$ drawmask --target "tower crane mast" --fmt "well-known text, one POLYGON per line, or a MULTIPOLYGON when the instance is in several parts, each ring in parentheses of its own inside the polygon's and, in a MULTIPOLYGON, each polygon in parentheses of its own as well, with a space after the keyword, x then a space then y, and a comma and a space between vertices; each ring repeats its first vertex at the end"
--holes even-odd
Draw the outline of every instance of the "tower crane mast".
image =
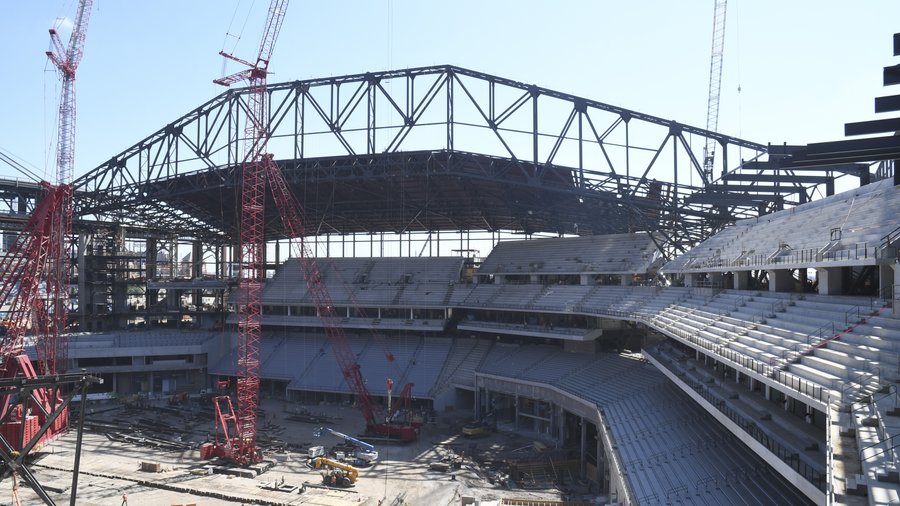
MULTIPOLYGON (((709 90, 706 129, 712 132, 717 132, 720 97, 726 15, 727 0, 714 0, 714 8, 709 86, 709 90)), ((713 172, 715 157, 716 139, 707 138, 704 148, 703 176, 704 184, 710 184, 713 180, 713 172)))

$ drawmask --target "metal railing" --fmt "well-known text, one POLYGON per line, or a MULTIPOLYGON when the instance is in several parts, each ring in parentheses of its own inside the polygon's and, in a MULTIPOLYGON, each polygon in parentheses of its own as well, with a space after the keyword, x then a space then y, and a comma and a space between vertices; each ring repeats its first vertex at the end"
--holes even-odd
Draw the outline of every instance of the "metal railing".
POLYGON ((749 435, 819 489, 824 491, 827 481, 827 476, 814 468, 802 460, 797 452, 784 446, 774 437, 760 427, 756 423, 734 409, 724 400, 713 394, 704 384, 683 377, 684 382, 749 435))
MULTIPOLYGON (((626 505, 634 504, 633 500, 635 496, 629 479, 627 479, 625 465, 620 460, 620 455, 618 451, 612 451, 610 454, 611 474, 618 477, 622 486, 623 497, 620 498, 622 503, 626 505)), ((598 411, 602 425, 599 429, 600 437, 604 439, 603 443, 609 449, 618 448, 613 435, 607 428, 609 422, 605 411, 602 407, 597 406, 598 411)), ((643 504, 640 500, 636 504, 643 504)))
POLYGON ((900 446, 900 442, 893 444, 896 438, 900 437, 900 432, 886 439, 874 443, 859 450, 860 462, 866 462, 873 458, 887 453, 889 461, 893 464, 895 461, 895 452, 891 451, 900 446), (890 445, 880 449, 876 452, 864 457, 864 451, 886 444, 890 445))
POLYGON ((820 401, 827 404, 830 400, 829 390, 820 385, 814 383, 784 371, 779 370, 774 372, 773 377, 778 382, 787 386, 796 391, 820 401))
POLYGON ((900 225, 892 231, 884 236, 881 241, 881 250, 883 251, 887 250, 890 246, 900 238, 900 225))
POLYGON ((883 238, 881 244, 877 245, 867 242, 859 242, 833 249, 802 248, 785 252, 781 250, 771 255, 765 253, 750 255, 743 253, 732 261, 718 257, 698 258, 689 260, 682 268, 688 270, 699 270, 705 268, 749 267, 783 264, 801 264, 858 260, 877 260, 890 254, 890 244, 900 238, 900 230, 896 230, 883 238))

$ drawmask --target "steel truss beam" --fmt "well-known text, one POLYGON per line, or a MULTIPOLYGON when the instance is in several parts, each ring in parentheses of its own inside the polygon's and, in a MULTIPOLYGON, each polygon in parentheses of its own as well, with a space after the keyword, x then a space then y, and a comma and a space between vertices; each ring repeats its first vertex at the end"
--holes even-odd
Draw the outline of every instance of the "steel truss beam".
MULTIPOLYGON (((678 250, 738 216, 757 213, 754 207, 739 208, 722 215, 722 210, 684 198, 699 189, 691 181, 703 184, 704 168, 698 158, 707 139, 721 145, 722 173, 726 172, 729 149, 760 156, 767 146, 593 100, 458 67, 445 65, 288 82, 268 86, 269 113, 267 148, 283 166, 314 160, 332 160, 345 166, 409 152, 477 153, 495 160, 489 179, 498 185, 512 182, 521 187, 562 189, 574 197, 602 195, 620 200, 651 194, 650 218, 677 224, 683 216, 716 218, 687 224, 698 228, 678 234, 678 250)), ((169 124, 77 180, 76 216, 96 219, 162 225, 177 233, 226 242, 235 238, 234 207, 221 203, 231 201, 241 164, 240 147, 245 140, 242 126, 247 116, 249 89, 231 89, 169 124)), ((400 230, 405 226, 398 222, 387 230, 400 230)), ((551 226, 547 231, 565 228, 572 224, 551 226)), ((518 201, 525 207, 535 207, 536 203, 518 201)), ((631 228, 627 222, 613 228, 631 228)), ((377 195, 377 185, 367 190, 377 195)), ((337 214, 348 210, 333 208, 337 214)))
MULTIPOLYGON (((40 484, 26 460, 30 457, 33 449, 41 440, 60 415, 66 411, 75 395, 81 395, 80 412, 74 460, 70 504, 75 506, 80 465, 81 445, 88 387, 92 384, 98 384, 104 382, 101 378, 83 372, 49 376, 5 378, 0 380, 0 404, 7 405, 10 401, 10 397, 15 396, 22 405, 42 406, 35 394, 39 390, 49 391, 54 398, 64 389, 70 390, 63 398, 62 403, 55 407, 47 416, 46 421, 30 439, 18 441, 10 441, 0 433, 0 468, 2 472, 0 481, 13 474, 20 476, 27 485, 31 488, 44 504, 51 505, 56 504, 40 484), (20 452, 14 449, 21 448, 20 452)), ((20 436, 24 436, 25 430, 21 429, 20 436)))

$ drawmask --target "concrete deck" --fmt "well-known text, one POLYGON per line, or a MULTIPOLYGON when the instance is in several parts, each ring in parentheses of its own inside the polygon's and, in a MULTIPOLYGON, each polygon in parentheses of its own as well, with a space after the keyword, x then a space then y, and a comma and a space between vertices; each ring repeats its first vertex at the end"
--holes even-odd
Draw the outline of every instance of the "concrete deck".
MULTIPOLYGON (((322 487, 319 472, 307 467, 306 448, 320 444, 329 447, 340 441, 333 437, 315 438, 313 432, 318 425, 285 419, 301 406, 274 400, 265 400, 262 405, 268 419, 260 419, 260 437, 281 440, 295 449, 279 456, 266 456, 277 461, 273 468, 253 478, 236 477, 221 474, 195 475, 210 462, 199 461, 198 450, 172 451, 112 441, 99 431, 85 431, 76 505, 120 505, 122 493, 128 493, 128 505, 187 505, 210 506, 246 504, 342 506, 347 505, 457 505, 463 495, 485 500, 507 498, 561 500, 564 494, 557 490, 513 490, 490 484, 472 457, 482 450, 497 452, 505 445, 517 448, 532 444, 526 435, 510 435, 499 432, 487 438, 470 440, 461 438, 459 429, 469 416, 464 413, 449 413, 424 426, 419 441, 406 446, 375 444, 381 456, 375 465, 360 469, 360 478, 351 489, 327 489, 322 487), (429 470, 428 464, 450 453, 453 446, 466 452, 461 469, 447 473, 429 470), (302 493, 267 490, 263 485, 282 481, 288 486, 310 485, 302 493), (141 471, 141 462, 159 463, 163 470, 158 473, 141 471)), ((212 415, 207 423, 200 408, 185 408, 185 416, 180 417, 162 409, 168 401, 156 401, 154 408, 137 410, 111 409, 115 404, 95 404, 85 421, 121 423, 145 421, 168 423, 183 428, 183 441, 201 442, 213 428, 212 415)), ((40 452, 30 468, 57 504, 69 504, 76 436, 73 431, 40 452)), ((364 427, 362 416, 355 408, 340 406, 306 406, 311 412, 331 417, 332 421, 327 426, 351 435, 359 433, 364 427)), ((38 496, 20 479, 21 504, 40 504, 38 496)), ((11 496, 8 480, 0 497, 0 503, 6 503, 11 496)))

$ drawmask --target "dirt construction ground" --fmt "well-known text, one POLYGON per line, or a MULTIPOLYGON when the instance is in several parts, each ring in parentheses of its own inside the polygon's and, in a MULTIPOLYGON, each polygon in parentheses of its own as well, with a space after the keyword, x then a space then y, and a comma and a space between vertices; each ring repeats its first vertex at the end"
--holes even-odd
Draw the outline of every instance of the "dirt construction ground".
MULTIPOLYGON (((258 425, 261 447, 269 450, 264 457, 272 466, 260 474, 243 469, 245 476, 222 474, 226 466, 200 460, 197 447, 213 430, 212 407, 189 402, 172 406, 168 400, 159 400, 139 409, 115 404, 92 404, 88 412, 75 505, 122 505, 126 493, 128 506, 188 505, 209 506, 246 504, 348 506, 458 505, 464 496, 483 501, 504 498, 556 500, 571 499, 601 502, 600 498, 587 494, 586 485, 574 478, 563 479, 564 492, 543 476, 515 485, 496 463, 504 459, 535 460, 541 453, 554 451, 535 435, 519 434, 501 430, 479 439, 465 439, 459 431, 470 415, 463 413, 439 414, 423 426, 418 441, 407 445, 375 444, 380 456, 374 465, 359 468, 359 480, 349 489, 323 487, 320 472, 308 466, 307 449, 320 444, 328 448, 342 441, 333 435, 314 437, 314 430, 322 425, 355 437, 365 426, 357 409, 345 406, 309 406, 264 399, 258 425), (460 467, 442 471, 430 470, 430 464, 455 457, 460 467), (287 452, 273 452, 277 447, 287 447, 287 452), (319 423, 309 421, 309 417, 321 419, 319 423)), ((69 504, 76 439, 75 430, 37 453, 29 468, 56 504, 69 504)), ((22 505, 41 504, 36 492, 20 479, 18 493, 22 505)), ((13 504, 12 480, 7 477, 0 491, 0 504, 13 504)))

